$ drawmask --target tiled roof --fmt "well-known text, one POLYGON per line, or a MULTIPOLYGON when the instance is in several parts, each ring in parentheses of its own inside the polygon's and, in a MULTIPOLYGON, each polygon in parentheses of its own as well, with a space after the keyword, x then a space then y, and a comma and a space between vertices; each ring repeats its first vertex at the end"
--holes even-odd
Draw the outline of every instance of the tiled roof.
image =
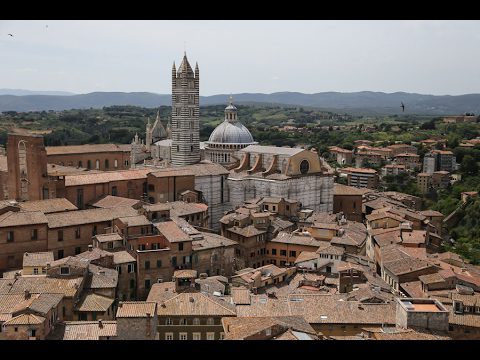
POLYGON ((106 172, 100 172, 96 173, 86 172, 85 174, 75 175, 69 175, 65 176, 65 187, 73 186, 77 186, 93 184, 98 184, 111 182, 116 181, 125 181, 139 179, 147 179, 147 174, 151 172, 151 169, 133 169, 131 170, 126 170, 106 172))
POLYGON ((275 326, 279 326, 283 328, 282 334, 289 329, 316 336, 316 332, 302 316, 282 316, 280 317, 230 317, 222 318, 222 323, 225 330, 225 340, 239 340, 246 339, 258 333, 263 332, 267 329, 275 326))
POLYGON ((250 290, 246 288, 242 287, 233 287, 232 286, 231 291, 232 300, 235 305, 249 305, 251 301, 250 298, 250 290))
POLYGON ((51 268, 66 266, 74 268, 86 269, 88 267, 89 261, 88 259, 81 258, 74 256, 67 256, 69 257, 62 258, 54 261, 50 263, 51 268))
POLYGON ((234 306, 222 300, 197 292, 186 292, 176 295, 176 296, 165 301, 157 307, 157 312, 158 316, 179 316, 183 315, 194 316, 235 316, 236 314, 234 306))
POLYGON ((453 311, 453 307, 449 305, 444 305, 445 308, 450 311, 449 316, 449 324, 465 326, 470 327, 480 328, 480 316, 477 314, 458 314, 453 311))
POLYGON ((21 314, 8 320, 2 325, 4 326, 21 325, 36 325, 41 324, 46 320, 44 317, 32 314, 21 314))
POLYGON ((112 208, 126 206, 132 207, 142 202, 139 200, 121 197, 108 195, 103 198, 99 200, 92 204, 93 207, 104 208, 112 208))
POLYGON ((372 334, 376 340, 451 340, 447 333, 437 332, 432 332, 428 330, 421 329, 417 330, 408 328, 410 329, 399 329, 384 331, 380 329, 372 334))
POLYGON ((118 220, 125 224, 127 227, 140 226, 144 226, 151 225, 151 222, 143 215, 133 215, 135 216, 122 217, 118 218, 118 220))
POLYGON ((342 256, 344 253, 345 252, 343 248, 336 246, 334 246, 327 242, 324 243, 326 244, 322 244, 316 252, 318 254, 338 255, 342 256))
POLYGON ((75 154, 95 153, 100 152, 131 152, 131 144, 124 144, 120 145, 114 144, 86 144, 84 145, 78 145, 56 146, 49 146, 45 147, 47 154, 47 156, 52 155, 75 154))
POLYGON ((91 264, 89 266, 89 275, 85 284, 85 288, 91 289, 116 288, 118 281, 118 273, 116 270, 102 267, 91 264))
POLYGON ((401 236, 402 238, 402 243, 411 244, 425 244, 426 240, 427 232, 423 230, 413 230, 410 232, 403 232, 401 236))
POLYGON ((58 278, 50 278, 38 276, 33 277, 20 277, 16 280, 10 279, 0 279, 0 294, 22 294, 23 296, 25 290, 29 290, 30 294, 41 293, 48 293, 63 294, 68 297, 72 297, 78 292, 83 279, 83 278, 66 279, 58 278))
POLYGON ((175 282, 165 282, 163 283, 154 283, 151 288, 147 298, 147 302, 155 302, 159 304, 177 295, 175 291, 175 282))
POLYGON ((117 321, 102 321, 102 326, 99 326, 99 321, 71 321, 65 322, 61 340, 99 340, 100 337, 116 337, 117 333, 117 321))
POLYGON ((275 238, 270 241, 272 242, 279 243, 283 243, 299 245, 310 246, 317 248, 323 244, 324 242, 317 240, 310 236, 303 236, 303 235, 284 232, 280 232, 275 238))
POLYGON ((197 278, 197 276, 198 272, 196 270, 184 269, 182 270, 178 270, 174 271, 173 277, 176 278, 197 278))
POLYGON ((424 284, 431 284, 438 283, 442 283, 446 280, 438 273, 435 273, 431 274, 423 275, 419 276, 419 280, 424 284))
POLYGON ((421 214, 427 217, 444 217, 444 216, 441 212, 429 209, 429 210, 420 211, 421 214))
POLYGON ((136 260, 133 256, 126 251, 116 251, 118 252, 113 252, 114 260, 114 264, 117 265, 125 263, 129 263, 137 261, 136 260))
POLYGON ((295 261, 295 264, 311 260, 318 259, 318 255, 316 252, 302 251, 298 256, 295 261))
POLYGON ((41 252, 31 253, 25 252, 23 258, 23 266, 46 266, 47 263, 51 263, 54 261, 54 257, 53 252, 41 252))
POLYGON ((334 183, 334 195, 344 196, 349 195, 361 196, 367 192, 369 192, 372 190, 368 189, 362 189, 354 187, 336 183, 334 183))
POLYGON ((203 239, 199 240, 192 240, 192 247, 193 251, 199 251, 209 249, 219 248, 224 247, 237 245, 237 242, 217 234, 209 233, 202 232, 203 239))
POLYGON ((32 302, 28 308, 33 311, 46 315, 50 310, 58 305, 63 298, 63 294, 55 294, 43 293, 41 294, 35 294, 31 296, 36 298, 32 302))
POLYGON ((426 268, 431 267, 431 265, 426 261, 419 259, 408 257, 387 262, 383 261, 383 267, 396 276, 426 268))
POLYGON ((73 211, 62 213, 47 214, 48 224, 49 228, 56 228, 86 224, 91 223, 105 222, 110 221, 116 218, 128 216, 133 216, 137 215, 137 211, 130 207, 117 207, 119 208, 105 209, 101 208, 73 211))
POLYGON ((168 203, 171 215, 180 217, 192 214, 202 213, 208 211, 208 205, 201 203, 189 203, 181 201, 177 201, 168 203))
POLYGON ((378 213, 366 215, 367 222, 368 221, 373 221, 385 218, 391 218, 396 220, 400 222, 403 222, 405 219, 397 215, 393 214, 389 212, 378 212, 378 213))
POLYGON ((341 172, 350 173, 359 173, 372 174, 376 174, 377 172, 376 170, 367 168, 359 168, 347 167, 341 169, 341 172))
POLYGON ((236 226, 226 229, 230 232, 235 233, 241 235, 245 237, 250 237, 267 233, 265 232, 267 231, 258 229, 253 225, 249 225, 245 227, 238 227, 236 226))
POLYGON ((103 250, 99 248, 93 248, 90 250, 88 250, 75 256, 75 258, 85 259, 86 260, 90 261, 99 259, 103 257, 106 257, 113 256, 113 253, 103 250))
POLYGON ((48 176, 56 177, 60 176, 75 175, 100 173, 103 171, 97 170, 90 170, 85 168, 81 168, 72 166, 64 166, 56 164, 47 164, 47 172, 48 176))
POLYGON ((78 303, 75 308, 76 311, 85 312, 106 312, 114 302, 114 299, 93 293, 89 293, 91 294, 86 294, 81 297, 78 303))
POLYGON ((0 228, 38 224, 45 224, 48 222, 46 216, 41 212, 15 212, 9 211, 5 213, 0 215, 0 228))
POLYGON ((283 155, 292 156, 297 154, 303 151, 307 151, 305 149, 297 148, 281 147, 273 146, 251 145, 250 145, 245 148, 240 150, 240 152, 249 152, 266 154, 283 155))
POLYGON ((410 282, 406 282, 401 284, 401 286, 408 296, 414 298, 422 298, 427 296, 423 293, 421 281, 412 281, 410 282))
POLYGON ((157 304, 156 302, 134 301, 125 301, 119 303, 117 312, 116 317, 119 318, 130 318, 149 317, 153 317, 155 313, 157 304))
MULTIPOLYGON (((209 277, 205 279, 200 278, 196 279, 195 278, 195 283, 200 285, 200 291, 212 294, 215 292, 219 292, 220 294, 224 294, 225 292, 225 284, 217 279, 209 277)), ((227 282, 228 284, 228 279, 227 282)))
POLYGON ((153 204, 146 204, 142 206, 147 212, 164 211, 169 210, 170 208, 170 203, 157 203, 153 204))
POLYGON ((78 208, 65 198, 55 198, 53 199, 49 199, 33 201, 18 202, 18 206, 24 211, 33 212, 37 211, 41 212, 45 214, 59 212, 67 211, 78 210, 78 208))
POLYGON ((25 298, 25 294, 4 294, 0 295, 0 313, 13 313, 26 310, 30 310, 46 315, 52 308, 56 307, 63 298, 63 294, 40 293, 42 294, 30 294, 28 298, 25 298))
POLYGON ((229 171, 225 169, 222 165, 214 163, 205 163, 199 162, 201 163, 180 167, 160 169, 151 174, 157 176, 179 176, 175 173, 184 173, 187 175, 203 176, 220 175, 228 175, 229 171), (169 175, 162 175, 162 173, 170 173, 169 175))
POLYGON ((96 240, 100 243, 116 241, 122 241, 123 239, 120 234, 116 233, 109 233, 105 234, 99 234, 95 235, 96 240))
POLYGON ((155 225, 161 234, 165 236, 165 237, 170 243, 174 242, 178 242, 189 241, 190 237, 173 221, 167 221, 163 222, 157 223, 155 225))

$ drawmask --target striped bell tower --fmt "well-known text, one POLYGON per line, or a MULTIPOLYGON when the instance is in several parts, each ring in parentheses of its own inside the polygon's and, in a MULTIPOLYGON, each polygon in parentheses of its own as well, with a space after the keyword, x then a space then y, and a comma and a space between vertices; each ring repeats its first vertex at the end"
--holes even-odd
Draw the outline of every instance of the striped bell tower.
POLYGON ((200 162, 199 135, 199 73, 198 64, 196 64, 194 73, 185 54, 177 72, 174 62, 172 70, 172 115, 171 134, 172 142, 171 157, 172 165, 179 166, 194 164, 200 162))

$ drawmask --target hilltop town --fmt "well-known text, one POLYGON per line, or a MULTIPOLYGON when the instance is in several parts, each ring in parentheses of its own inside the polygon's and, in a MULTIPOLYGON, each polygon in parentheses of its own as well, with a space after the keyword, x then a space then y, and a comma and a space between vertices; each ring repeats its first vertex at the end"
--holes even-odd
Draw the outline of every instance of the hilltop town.
MULTIPOLYGON (((389 340, 480 339, 480 272, 477 242, 470 247, 459 229, 469 210, 479 208, 478 191, 455 191, 456 198, 445 213, 434 209, 436 201, 443 205, 442 191, 451 195, 464 180, 477 178, 478 166, 472 154, 479 149, 480 139, 474 132, 460 142, 437 135, 418 141, 374 141, 374 125, 326 125, 326 134, 357 130, 366 137, 346 146, 341 142, 331 146, 277 146, 254 138, 249 128, 242 123, 242 113, 230 96, 220 120, 204 142, 200 137, 200 70, 198 64, 193 68, 185 54, 179 66, 171 68, 172 102, 170 117, 165 121, 158 112, 145 126, 144 138, 136 134, 128 145, 115 143, 45 146, 45 134, 18 128, 10 128, 5 146, 0 153, 0 340, 389 340)), ((297 139, 308 139, 316 130, 293 121, 268 130, 297 139)), ((479 128, 478 117, 470 114, 436 119, 446 127, 464 123, 479 128)), ((423 130, 436 126, 433 120, 418 126, 423 130)), ((351 121, 350 115, 335 115, 336 120, 351 121)))

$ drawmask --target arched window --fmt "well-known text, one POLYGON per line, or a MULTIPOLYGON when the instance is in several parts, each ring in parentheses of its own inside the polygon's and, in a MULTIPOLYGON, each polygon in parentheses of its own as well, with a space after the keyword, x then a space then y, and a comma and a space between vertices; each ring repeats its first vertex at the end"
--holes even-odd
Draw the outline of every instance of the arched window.
POLYGON ((105 159, 105 169, 108 169, 109 167, 109 160, 107 159, 105 159))
POLYGON ((118 161, 116 158, 114 161, 114 168, 118 168, 118 161))
POLYGON ((97 159, 96 162, 96 167, 95 167, 98 171, 100 168, 100 160, 97 159))
POLYGON ((78 167, 81 168, 83 167, 83 165, 82 161, 78 161, 78 167))
POLYGON ((87 169, 91 169, 91 160, 87 160, 87 169))

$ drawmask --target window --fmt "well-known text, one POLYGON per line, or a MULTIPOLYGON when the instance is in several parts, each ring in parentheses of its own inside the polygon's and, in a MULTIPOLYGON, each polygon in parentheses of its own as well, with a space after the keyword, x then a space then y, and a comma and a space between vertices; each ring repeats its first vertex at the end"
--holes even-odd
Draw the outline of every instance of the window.
POLYGON ((208 332, 207 335, 207 340, 215 340, 215 333, 213 332, 208 332))
POLYGON ((171 262, 172 262, 172 266, 176 266, 177 264, 177 259, 174 255, 174 257, 172 257, 171 262))
POLYGON ((141 252, 142 251, 146 250, 146 245, 144 244, 140 244, 138 248, 141 252))
POLYGON ((280 255, 283 256, 287 256, 287 251, 285 250, 280 250, 280 255))
POLYGON ((75 255, 77 255, 81 253, 81 247, 75 247, 75 255))
POLYGON ((107 245, 108 250, 109 249, 113 249, 114 245, 113 247, 113 242, 108 242, 107 245))
POLYGON ((219 339, 222 340, 224 340, 225 336, 225 333, 221 332, 220 335, 219 339))
POLYGON ((196 332, 191 335, 193 335, 192 339, 195 340, 201 340, 201 333, 197 332, 196 332))
POLYGON ((165 333, 165 340, 173 340, 173 333, 169 332, 171 333, 165 333))
POLYGON ((95 169, 96 168, 98 171, 100 168, 100 162, 97 158, 96 163, 95 169))
POLYGON ((187 319, 185 318, 180 318, 179 323, 179 325, 187 325, 187 319))
POLYGON ((290 210, 289 205, 286 205, 286 211, 289 211, 290 210))
POLYGON ((14 240, 14 233, 13 231, 9 231, 8 233, 7 231, 7 242, 13 242, 14 240))
POLYGON ((210 317, 207 319, 207 325, 214 325, 214 318, 210 317))
POLYGON ((38 231, 37 229, 33 229, 31 232, 31 240, 37 240, 38 236, 38 231))
POLYGON ((69 275, 70 273, 70 268, 68 267, 61 267, 60 270, 61 275, 69 275))
POLYGON ((179 242, 178 245, 178 249, 179 251, 183 251, 184 247, 184 246, 183 242, 179 242))
POLYGON ((81 237, 80 231, 80 227, 77 227, 75 231, 75 238, 78 239, 81 237))
POLYGON ((105 159, 105 169, 108 169, 109 167, 109 160, 107 159, 105 159))
POLYGON ((34 275, 38 275, 39 271, 38 272, 38 268, 35 267, 33 271, 34 275))
POLYGON ((133 289, 135 286, 135 280, 134 279, 130 279, 130 289, 133 289))
POLYGON ((272 205, 272 210, 275 211, 276 211, 276 206, 274 205, 272 205))
POLYGON ((58 232, 57 239, 58 237, 58 241, 63 241, 63 230, 59 230, 58 232))
POLYGON ((115 169, 118 168, 118 161, 116 158, 114 161, 114 167, 115 169))
POLYGON ((162 266, 162 261, 161 260, 157 260, 157 268, 161 268, 162 266))
POLYGON ((112 196, 116 196, 118 195, 117 186, 112 186, 111 193, 112 191, 112 196))
POLYGON ((309 169, 309 164, 308 160, 302 160, 302 162, 300 164, 300 170, 301 174, 305 174, 308 173, 309 169))
POLYGON ((16 332, 18 332, 18 327, 15 327, 14 330, 16 332))
POLYGON ((187 333, 183 332, 182 332, 180 333, 179 334, 179 340, 187 340, 188 338, 187 333))
POLYGON ((78 167, 81 168, 83 167, 83 165, 82 161, 78 161, 78 167))
POLYGON ((272 249, 272 255, 277 255, 277 250, 276 249, 272 249))
POLYGON ((280 266, 285 266, 286 262, 287 261, 280 261, 280 266))
POLYGON ((122 275, 121 274, 122 267, 120 266, 116 266, 116 268, 115 268, 118 273, 118 275, 122 275))
POLYGON ((173 322, 171 318, 166 318, 165 325, 173 325, 173 322))
POLYGON ((126 160, 124 162, 125 167, 128 167, 129 166, 129 162, 130 161, 126 160))
POLYGON ((200 319, 198 318, 194 318, 193 321, 193 325, 200 325, 200 319))
POLYGON ((151 280, 150 279, 146 279, 144 283, 145 287, 145 289, 150 289, 151 284, 151 280))
POLYGON ((269 205, 265 204, 264 206, 264 210, 267 210, 268 212, 269 208, 269 205))
MULTIPOLYGON (((152 244, 151 248, 152 250, 156 250, 159 249, 159 244, 157 243, 153 243, 155 244, 152 244)), ((158 262, 157 263, 158 265, 158 262)))
POLYGON ((145 261, 145 269, 148 270, 150 269, 150 261, 145 261))
POLYGON ((133 273, 135 271, 134 264, 128 264, 128 273, 133 273))
POLYGON ((87 169, 91 169, 91 160, 87 160, 87 169))
POLYGON ((296 251, 290 251, 290 256, 292 257, 296 257, 296 251))
POLYGON ((58 250, 57 253, 57 259, 60 259, 64 257, 64 250, 62 249, 63 250, 58 250))

